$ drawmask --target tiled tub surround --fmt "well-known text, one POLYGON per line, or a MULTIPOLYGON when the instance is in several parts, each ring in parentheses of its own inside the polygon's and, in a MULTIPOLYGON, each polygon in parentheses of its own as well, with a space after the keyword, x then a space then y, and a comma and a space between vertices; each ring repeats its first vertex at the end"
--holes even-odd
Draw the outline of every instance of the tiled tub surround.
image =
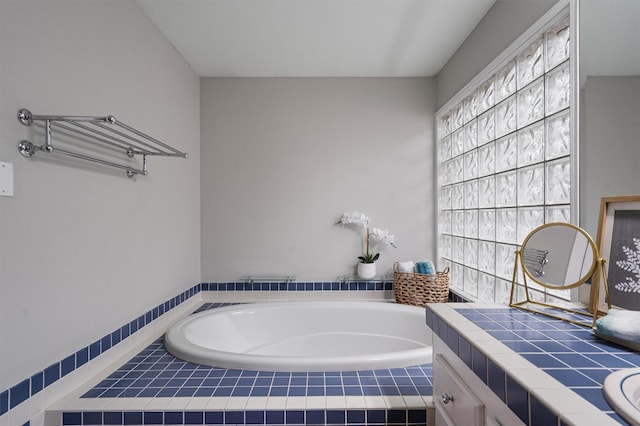
MULTIPOLYGON (((161 336, 110 374, 87 390, 85 386, 50 408, 52 423, 67 425, 107 424, 255 424, 408 425, 426 425, 426 408, 431 402, 431 364, 406 368, 342 372, 312 373, 279 373, 224 369, 193 364, 176 358, 167 352, 161 336)), ((227 305, 222 303, 204 303, 198 311, 227 305)))
POLYGON ((58 400, 96 376, 112 369, 124 356, 147 345, 162 335, 169 324, 190 312, 203 301, 244 302, 253 302, 277 300, 316 300, 321 299, 336 300, 340 299, 361 300, 393 300, 392 282, 386 281, 357 281, 351 282, 337 281, 317 283, 249 283, 245 282, 225 283, 201 283, 159 305, 85 347, 79 349, 63 359, 11 386, 7 389, 0 389, 0 426, 11 426, 28 424, 35 425, 44 424, 45 409, 58 400))
POLYGON ((427 309, 427 323, 434 331, 434 339, 443 345, 470 368, 480 380, 492 390, 526 425, 555 425, 598 426, 628 424, 616 414, 605 400, 602 391, 602 383, 609 373, 618 369, 640 366, 640 354, 628 350, 595 337, 588 328, 520 310, 497 306, 471 303, 429 305, 427 309))

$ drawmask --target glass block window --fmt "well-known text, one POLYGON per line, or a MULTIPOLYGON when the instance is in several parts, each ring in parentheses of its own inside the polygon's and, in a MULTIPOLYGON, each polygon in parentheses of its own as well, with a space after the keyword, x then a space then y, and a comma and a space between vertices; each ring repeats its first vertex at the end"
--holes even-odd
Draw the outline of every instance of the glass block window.
MULTIPOLYGON (((571 169, 572 149, 570 119, 572 94, 570 72, 571 65, 569 11, 565 10, 545 24, 517 50, 486 73, 489 77, 464 89, 437 114, 439 240, 437 249, 441 264, 450 266, 451 289, 472 300, 491 303, 508 303, 514 270, 515 252, 530 231, 544 223, 560 221, 571 222, 573 185, 571 169)), ((547 291, 529 280, 532 297, 540 301, 570 300, 569 292, 547 291)))

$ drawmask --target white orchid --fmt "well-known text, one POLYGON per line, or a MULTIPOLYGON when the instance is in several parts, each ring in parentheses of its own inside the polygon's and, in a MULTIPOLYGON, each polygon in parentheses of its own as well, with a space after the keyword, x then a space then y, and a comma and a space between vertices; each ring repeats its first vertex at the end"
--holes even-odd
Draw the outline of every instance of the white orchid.
POLYGON ((340 219, 338 220, 337 224, 344 225, 353 225, 351 224, 360 225, 366 228, 369 224, 370 220, 364 213, 362 213, 355 211, 350 213, 344 213, 340 219))
POLYGON ((388 230, 384 230, 379 228, 373 228, 370 233, 370 237, 375 240, 383 243, 386 245, 390 245, 396 247, 394 243, 395 238, 388 230))
POLYGON ((370 231, 369 226, 370 222, 370 218, 363 213, 355 211, 350 213, 344 213, 340 219, 336 223, 336 224, 345 226, 352 225, 362 226, 366 232, 366 245, 365 254, 357 257, 361 263, 373 263, 378 259, 380 255, 379 253, 373 254, 370 251, 370 239, 381 242, 386 245, 390 245, 395 248, 394 237, 389 231, 378 228, 374 228, 370 231))

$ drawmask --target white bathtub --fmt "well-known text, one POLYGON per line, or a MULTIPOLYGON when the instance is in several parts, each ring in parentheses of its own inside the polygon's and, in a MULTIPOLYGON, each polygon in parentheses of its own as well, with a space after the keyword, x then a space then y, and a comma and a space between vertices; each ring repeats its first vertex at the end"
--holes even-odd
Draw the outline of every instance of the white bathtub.
POLYGON ((346 371, 380 369, 412 366, 432 362, 431 333, 425 322, 425 308, 382 302, 335 301, 307 301, 275 303, 243 304, 214 309, 189 316, 170 327, 165 336, 165 344, 168 351, 177 357, 195 363, 224 368, 279 372, 346 371))

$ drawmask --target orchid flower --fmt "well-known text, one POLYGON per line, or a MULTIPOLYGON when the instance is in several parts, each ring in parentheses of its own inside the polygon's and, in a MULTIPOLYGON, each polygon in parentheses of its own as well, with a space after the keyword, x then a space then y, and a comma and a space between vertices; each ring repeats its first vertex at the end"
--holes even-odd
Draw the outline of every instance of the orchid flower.
POLYGON ((365 241, 366 243, 365 254, 357 257, 361 263, 373 263, 379 258, 380 254, 378 253, 374 254, 370 252, 370 240, 381 242, 385 245, 390 245, 395 248, 394 237, 389 231, 378 228, 374 228, 370 231, 369 225, 370 223, 370 218, 363 213, 355 211, 350 213, 344 213, 340 219, 336 223, 336 224, 345 226, 352 225, 362 226, 365 230, 366 234, 365 241))

